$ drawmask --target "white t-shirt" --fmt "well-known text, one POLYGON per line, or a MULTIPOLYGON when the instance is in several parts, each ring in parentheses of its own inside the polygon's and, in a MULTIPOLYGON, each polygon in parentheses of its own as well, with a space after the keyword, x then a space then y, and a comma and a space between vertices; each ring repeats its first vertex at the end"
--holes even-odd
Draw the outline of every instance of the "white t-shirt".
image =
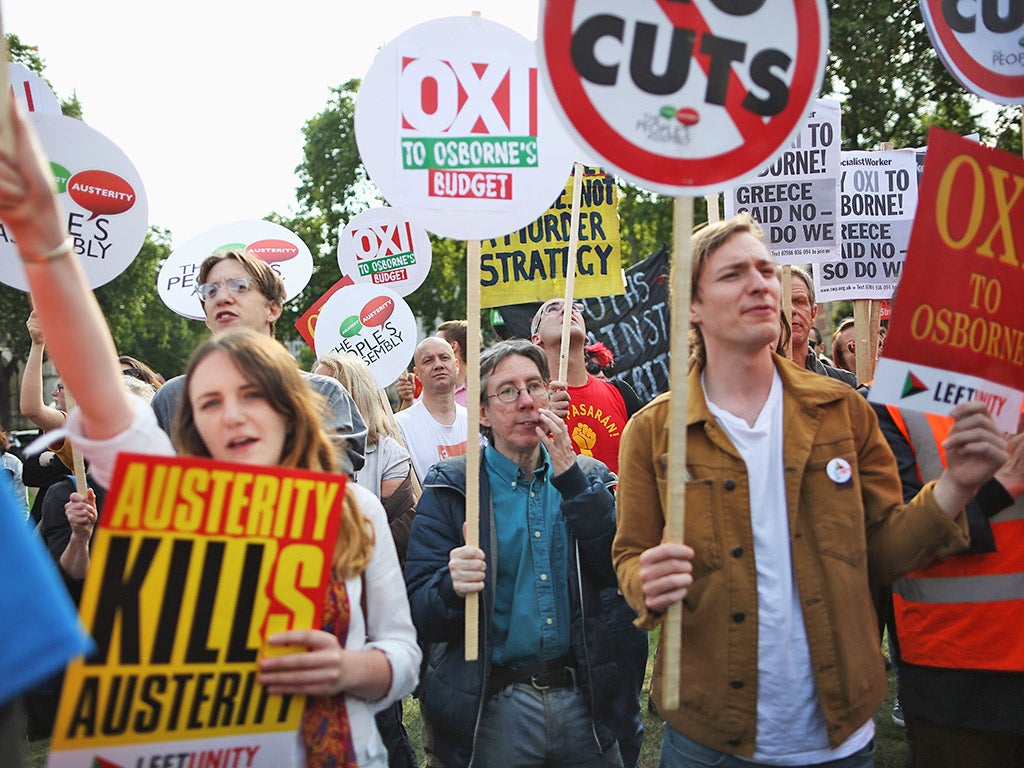
POLYGON ((874 735, 874 724, 870 719, 835 750, 830 748, 824 717, 819 706, 798 589, 792 563, 784 471, 782 382, 776 371, 767 400, 753 426, 712 403, 704 392, 709 408, 746 463, 749 486, 751 524, 753 533, 758 597, 758 676, 757 717, 754 761, 772 765, 807 765, 839 759, 862 749, 874 735))
POLYGON ((382 481, 389 479, 404 479, 408 474, 411 463, 410 452, 396 439, 389 435, 385 435, 373 444, 366 443, 365 462, 363 467, 354 474, 354 481, 380 498, 382 481))
POLYGON ((23 466, 21 461, 11 453, 4 451, 0 457, 0 462, 7 472, 0 472, 0 476, 9 475, 10 479, 10 487, 18 509, 23 514, 23 519, 27 520, 29 516, 29 511, 27 491, 23 482, 23 466))
POLYGON ((455 421, 450 425, 445 425, 435 420, 422 402, 417 402, 412 406, 395 414, 395 418, 401 430, 404 442, 410 453, 417 476, 421 483, 430 467, 441 460, 465 454, 466 448, 468 425, 467 410, 463 407, 455 403, 455 421))

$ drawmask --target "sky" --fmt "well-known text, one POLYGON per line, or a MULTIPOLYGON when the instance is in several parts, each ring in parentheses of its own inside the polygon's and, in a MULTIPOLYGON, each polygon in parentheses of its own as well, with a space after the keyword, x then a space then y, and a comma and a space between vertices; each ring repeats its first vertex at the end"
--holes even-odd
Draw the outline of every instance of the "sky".
POLYGON ((533 0, 293 0, 272 3, 262 0, 179 0, 169 4, 132 0, 9 0, 0 4, 4 32, 15 33, 24 44, 36 46, 45 64, 44 74, 61 100, 77 93, 85 121, 119 146, 136 167, 148 194, 150 224, 171 230, 174 248, 213 226, 244 219, 260 219, 272 212, 288 215, 295 212, 296 167, 302 161, 302 125, 326 106, 331 88, 365 75, 377 51, 407 29, 431 19, 480 13, 483 18, 506 25, 531 40, 536 39, 538 2, 533 0))

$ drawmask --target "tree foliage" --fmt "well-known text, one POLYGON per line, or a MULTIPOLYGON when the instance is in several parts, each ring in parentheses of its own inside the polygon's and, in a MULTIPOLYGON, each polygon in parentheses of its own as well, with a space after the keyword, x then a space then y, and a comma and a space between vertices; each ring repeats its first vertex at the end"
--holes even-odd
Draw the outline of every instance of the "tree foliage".
MULTIPOLYGON (((336 258, 339 230, 353 216, 371 207, 384 205, 383 197, 370 178, 359 157, 354 128, 355 105, 360 81, 354 78, 333 90, 325 108, 306 123, 303 129, 305 139, 304 160, 296 170, 299 180, 297 195, 300 213, 293 219, 274 219, 302 237, 316 257, 313 277, 304 291, 288 305, 280 323, 280 336, 288 337, 295 333, 291 326, 306 309, 341 277, 336 258)), ((465 246, 464 242, 432 236, 432 267, 423 285, 406 298, 414 314, 428 331, 445 319, 462 318, 465 314, 465 246)))
MULTIPOLYGON (((192 349, 206 334, 205 325, 177 315, 165 306, 158 296, 156 288, 159 269, 170 252, 169 232, 152 226, 135 260, 119 277, 96 291, 97 298, 106 317, 118 350, 142 360, 169 378, 184 369, 192 349)), ((22 420, 16 417, 20 370, 29 350, 30 342, 24 323, 30 311, 28 294, 0 284, 0 317, 5 318, 0 327, 0 420, 8 429, 22 420)), ((16 35, 6 35, 11 58, 45 79, 45 62, 36 49, 21 42, 16 35)), ((81 119, 83 110, 76 96, 60 101, 65 116, 81 119)))
POLYGON ((933 124, 961 134, 980 133, 983 140, 1012 151, 1020 148, 1019 109, 992 105, 968 92, 949 74, 933 47, 925 27, 918 0, 877 0, 867 3, 850 0, 832 0, 830 25, 830 46, 822 93, 839 99, 843 104, 842 121, 843 149, 875 149, 883 142, 892 142, 898 147, 925 146, 929 129, 933 124))

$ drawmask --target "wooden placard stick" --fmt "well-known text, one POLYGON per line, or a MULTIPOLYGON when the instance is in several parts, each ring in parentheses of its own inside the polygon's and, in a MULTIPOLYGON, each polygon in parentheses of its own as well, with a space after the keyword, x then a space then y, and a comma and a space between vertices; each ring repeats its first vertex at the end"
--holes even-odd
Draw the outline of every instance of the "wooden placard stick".
MULTIPOLYGON (((84 464, 84 458, 72 441, 71 445, 73 462, 73 470, 76 487, 76 491, 81 494, 86 494, 87 488, 86 474, 84 464)), ((75 400, 69 388, 65 385, 64 389, 65 403, 69 415, 71 410, 75 405, 75 400)))
POLYGON ((704 196, 707 204, 707 220, 709 224, 717 223, 721 220, 720 205, 719 207, 720 195, 717 193, 711 193, 704 196))
POLYGON ((576 257, 578 246, 578 236, 580 212, 583 168, 581 164, 577 162, 573 166, 573 187, 570 223, 570 233, 565 270, 566 279, 564 299, 562 331, 557 380, 566 382, 569 351, 569 339, 571 327, 571 306, 574 299, 574 285, 576 274, 576 257))
POLYGON ((877 364, 878 348, 880 333, 880 328, 881 300, 872 300, 870 303, 869 318, 869 378, 864 381, 872 381, 877 364))
MULTIPOLYGON (((465 543, 470 546, 479 546, 480 517, 479 490, 480 483, 479 476, 480 468, 478 447, 480 400, 480 359, 479 340, 481 336, 480 309, 480 270, 482 246, 480 240, 469 240, 467 244, 467 346, 466 352, 467 364, 466 380, 467 398, 466 503, 466 532, 465 543)), ((465 609, 465 661, 475 661, 479 655, 479 593, 473 593, 466 596, 465 609)), ((472 10, 471 17, 481 17, 480 10, 472 10)))
MULTIPOLYGON (((465 541, 468 546, 479 547, 480 521, 480 454, 478 442, 480 406, 480 351, 481 325, 480 314, 481 292, 481 242, 477 240, 467 241, 467 343, 466 347, 467 369, 466 375, 467 397, 466 490, 465 498, 466 516, 466 534, 465 541)), ((479 593, 473 593, 466 596, 465 611, 465 659, 469 662, 479 657, 479 593)))
MULTIPOLYGON (((670 389, 672 393, 669 438, 667 537, 669 542, 680 543, 684 541, 685 517, 685 491, 688 474, 686 467, 686 420, 688 393, 687 387, 689 352, 689 321, 692 259, 691 234, 693 227, 693 197, 681 196, 674 199, 673 218, 673 255, 671 275, 670 389)), ((680 602, 668 608, 662 631, 664 635, 664 647, 667 651, 664 661, 664 703, 668 710, 678 709, 679 701, 682 607, 680 602)))
POLYGON ((870 301, 865 299, 858 299, 853 302, 854 315, 856 372, 858 384, 866 383, 871 380, 872 372, 873 349, 871 345, 870 332, 870 301))

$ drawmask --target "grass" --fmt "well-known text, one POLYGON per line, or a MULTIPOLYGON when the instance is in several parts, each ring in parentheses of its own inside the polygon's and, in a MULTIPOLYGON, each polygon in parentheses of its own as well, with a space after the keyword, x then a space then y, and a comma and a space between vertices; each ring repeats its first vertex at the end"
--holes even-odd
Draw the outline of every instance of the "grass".
MULTIPOLYGON (((904 731, 892 722, 891 713, 896 692, 894 676, 889 672, 889 690, 885 701, 875 715, 876 731, 876 768, 905 768, 907 761, 907 748, 904 731)), ((644 707, 642 713, 645 735, 640 757, 641 768, 657 768, 661 744, 663 725, 662 721, 644 707)), ((410 738, 419 758, 421 766, 426 764, 425 757, 421 747, 422 725, 418 701, 409 696, 404 705, 405 722, 410 738)), ((45 768, 49 739, 28 742, 26 768, 45 768)), ((654 649, 657 642, 657 635, 651 635, 651 648, 643 698, 645 703, 649 689, 654 649)))

